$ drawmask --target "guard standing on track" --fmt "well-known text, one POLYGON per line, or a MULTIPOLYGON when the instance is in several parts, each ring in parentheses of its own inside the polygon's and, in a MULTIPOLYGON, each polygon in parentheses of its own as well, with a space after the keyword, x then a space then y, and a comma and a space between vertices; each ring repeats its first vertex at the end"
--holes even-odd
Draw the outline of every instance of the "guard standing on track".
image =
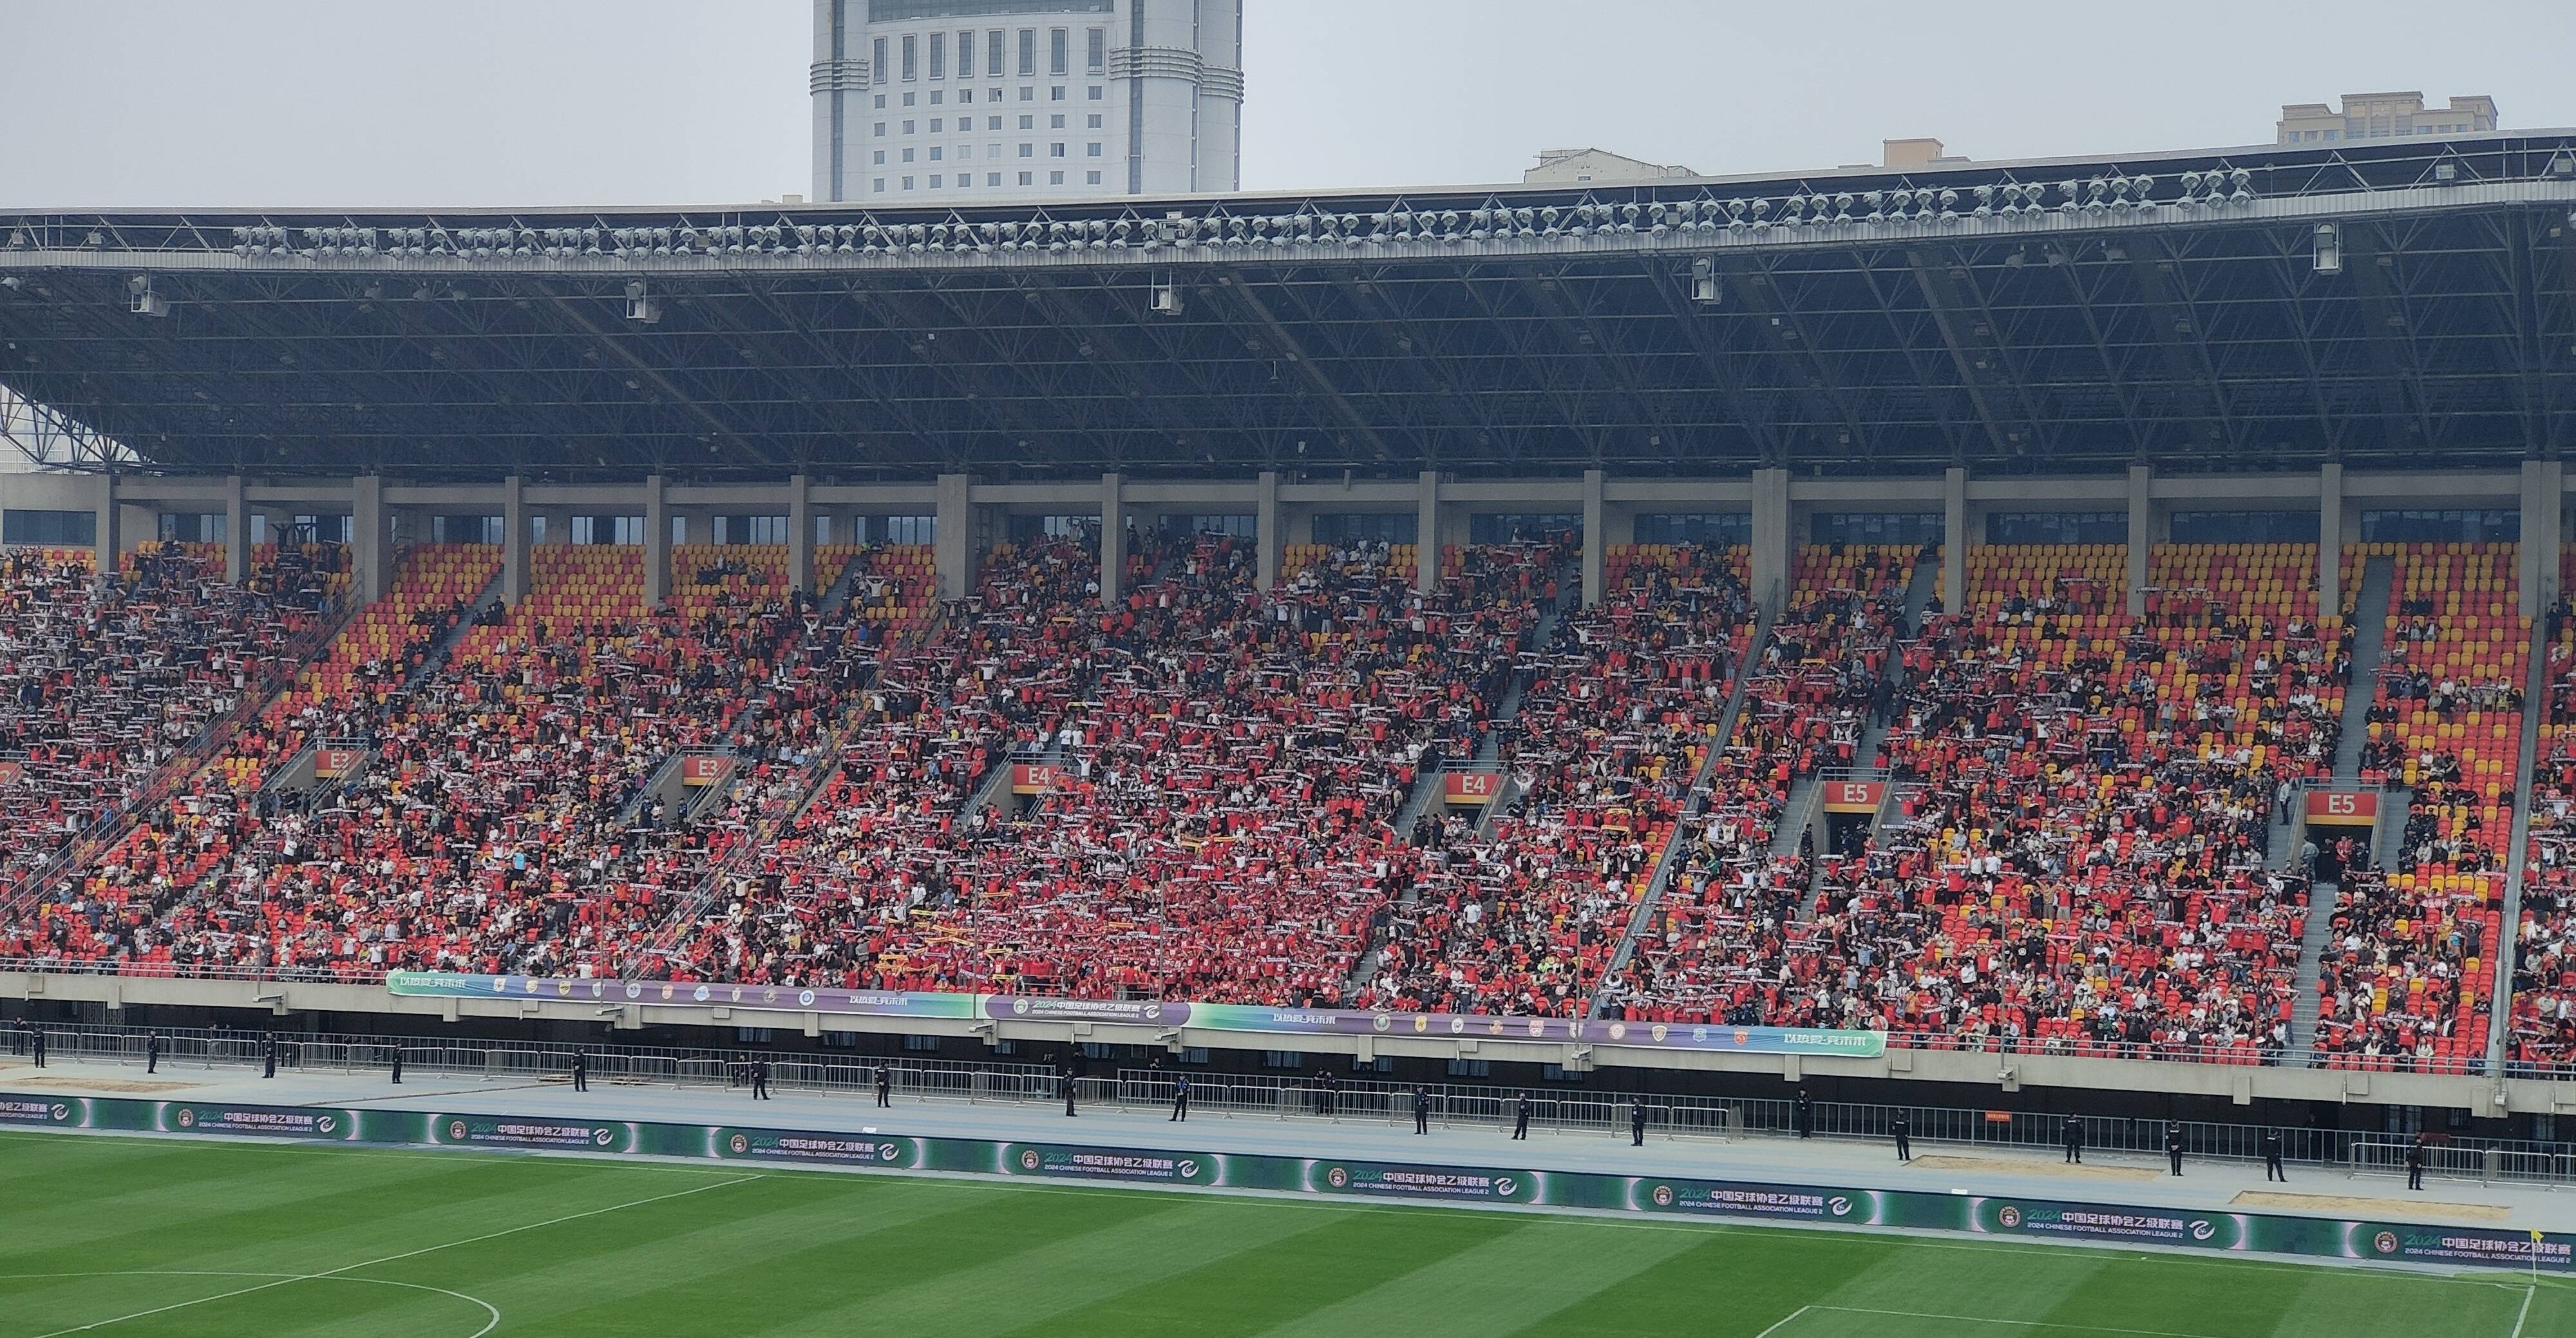
POLYGON ((887 1066, 881 1064, 875 1068, 874 1079, 875 1103, 878 1108, 890 1108, 890 1072, 887 1066))
POLYGON ((390 1047, 390 1080, 392 1085, 400 1085, 402 1081, 403 1055, 403 1047, 398 1043, 390 1047))
POLYGON ((1518 1141, 1527 1139, 1532 1106, 1529 1094, 1525 1091, 1518 1096, 1515 1106, 1515 1122, 1511 1139, 1518 1141))
POLYGON ((28 1022, 23 1018, 12 1021, 8 1029, 11 1055, 16 1056, 24 1053, 28 1029, 28 1022))
POLYGON ((1428 1135, 1428 1118, 1431 1106, 1431 1102, 1426 1090, 1417 1084, 1412 1093, 1412 1104, 1416 1135, 1428 1135))
POLYGON ((1632 1146, 1640 1147, 1644 1146, 1647 1120, 1647 1109, 1642 1095, 1633 1096, 1629 1113, 1629 1120, 1632 1137, 1632 1146))
POLYGON ((2286 1184, 2286 1175, 2282 1163, 2283 1138, 2278 1130, 2266 1128, 2262 1137, 2261 1144, 2265 1165, 2267 1183, 2277 1180, 2286 1184))
POLYGON ((572 1087, 575 1092, 587 1092, 587 1053, 576 1049, 571 1058, 570 1073, 572 1087))
POLYGON ((2084 1125, 2078 1116, 2068 1115, 2062 1125, 2062 1139, 2065 1150, 2064 1163, 2069 1164, 2082 1164, 2086 1138, 2084 1125))
POLYGON ((2419 1134, 2415 1141, 2409 1145, 2406 1155, 2406 1164, 2409 1190, 2420 1192, 2423 1188, 2423 1178, 2429 1157, 2429 1149, 2425 1138, 2419 1134))
POLYGON ((1794 1116, 1796 1136, 1802 1139, 1812 1138, 1814 1129, 1814 1114, 1812 1097, 1801 1087, 1794 1102, 1794 1116))
POLYGON ((279 1043, 274 1033, 268 1033, 263 1038, 262 1051, 264 1070, 263 1079, 274 1079, 278 1061, 279 1043))
MULTIPOLYGON (((33 1066, 39 1069, 46 1067, 47 1044, 47 1034, 42 1027, 31 1027, 30 1031, 33 1066)), ((22 1022, 22 1027, 28 1025, 22 1022)))
POLYGON ((1329 1117, 1337 1113, 1340 1080, 1338 1076, 1327 1072, 1324 1081, 1323 1103, 1324 1107, 1323 1114, 1329 1117))
POLYGON ((768 1088, 768 1065, 766 1059, 756 1059, 751 1063, 750 1072, 753 1100, 771 1100, 768 1088))
POLYGON ((1187 1120, 1189 1097, 1189 1081, 1186 1075, 1177 1075, 1175 1081, 1172 1111, 1168 1122, 1183 1122, 1187 1120))
POLYGON ((1891 1127, 1897 1158, 1902 1163, 1911 1161, 1910 1134, 1910 1122, 1906 1114, 1899 1110, 1892 1118, 1891 1127))
POLYGON ((147 1075, 157 1073, 157 1064, 160 1054, 160 1039, 156 1030, 147 1031, 145 1048, 147 1064, 147 1075))
POLYGON ((2170 1175, 2178 1177, 2182 1175, 2184 1139, 2182 1128, 2178 1121, 2169 1121, 2166 1129, 2165 1144, 2169 1159, 2170 1175))
POLYGON ((1076 1071, 1069 1062, 1060 1069, 1059 1079, 1065 1103, 1065 1116, 1076 1117, 1076 1071))

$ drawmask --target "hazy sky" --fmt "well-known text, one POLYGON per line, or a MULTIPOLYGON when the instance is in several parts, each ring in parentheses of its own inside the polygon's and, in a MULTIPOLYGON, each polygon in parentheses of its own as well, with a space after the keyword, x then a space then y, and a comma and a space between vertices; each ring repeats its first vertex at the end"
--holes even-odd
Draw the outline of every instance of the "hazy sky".
MULTIPOLYGON (((2237 1, 1838 0, 1247 0, 1244 172, 1248 190, 1514 181, 1542 147, 1594 145, 1712 173, 1791 170, 1875 160, 1881 138, 1931 134, 1977 159, 2268 142, 2279 104, 2384 88, 2495 96, 2509 128, 2576 124, 2576 0, 2493 0, 2466 8, 2423 0, 2237 1)), ((810 189, 807 0, 74 0, 0 0, 0 208, 315 205, 406 207, 747 202, 810 189)))

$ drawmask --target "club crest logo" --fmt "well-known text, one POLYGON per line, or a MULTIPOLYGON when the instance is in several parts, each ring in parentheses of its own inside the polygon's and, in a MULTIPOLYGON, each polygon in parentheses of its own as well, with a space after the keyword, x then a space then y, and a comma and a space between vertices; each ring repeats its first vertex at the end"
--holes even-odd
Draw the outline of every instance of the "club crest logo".
POLYGON ((2379 1253, 2385 1255, 2393 1255, 2399 1250, 2399 1240, 2392 1231, 2381 1231, 2373 1237, 2373 1247, 2379 1253))
POLYGON ((196 1112, 191 1108, 183 1107, 177 1112, 176 1121, 181 1128, 188 1129, 195 1127, 197 1120, 196 1112))
POLYGON ((1326 1178, 1328 1185, 1335 1189, 1348 1188, 1350 1177, 1346 1169, 1337 1166, 1329 1169, 1326 1178))
POLYGON ((1622 1022, 1613 1022, 1609 1029, 1610 1039, 1614 1041, 1623 1040, 1627 1033, 1626 1023, 1622 1022))
POLYGON ((2006 1205, 1998 1211, 1997 1221, 2004 1229, 2019 1229, 2023 1220, 2023 1214, 2017 1206, 2006 1205))
POLYGON ((749 1146, 749 1141, 746 1136, 737 1133, 731 1136, 728 1141, 729 1150, 737 1155, 747 1153, 749 1146))
POLYGON ((1011 1002, 1011 1009, 1014 1015, 1025 1015, 1029 1010, 1029 1002, 1024 998, 1014 998, 1011 1002))
POLYGON ((809 989, 800 992, 798 999, 801 1006, 812 1008, 816 1001, 816 993, 809 989))
POLYGON ((1034 1150, 1024 1150, 1020 1155, 1019 1161, 1022 1168, 1028 1171, 1034 1171, 1038 1169, 1040 1162, 1040 1154, 1034 1150))
POLYGON ((1657 1185, 1653 1187, 1651 1197, 1655 1206, 1668 1208, 1672 1206, 1675 1201, 1675 1193, 1669 1185, 1657 1185))
POLYGON ((1526 1026, 1527 1034, 1533 1038, 1543 1036, 1545 1029, 1545 1023, 1543 1019, 1537 1018, 1528 1019, 1526 1026))
POLYGON ((701 1003, 708 1002, 712 996, 710 989, 704 985, 698 985, 692 995, 693 1001, 701 1003))
POLYGON ((1660 1044, 1667 1040, 1669 1028, 1664 1024, 1657 1023, 1651 1027, 1650 1034, 1653 1041, 1660 1044))
POLYGON ((606 989, 605 981, 595 980, 590 982, 590 995, 595 999, 604 997, 606 989))
POLYGON ((1463 1034, 1467 1028, 1468 1020, 1462 1016, 1450 1018, 1449 1030, 1453 1034, 1463 1034))
POLYGON ((1382 1013, 1373 1018, 1372 1025, 1375 1030, 1381 1032, 1387 1031, 1391 1025, 1391 1019, 1382 1013))
POLYGON ((453 1141, 464 1141, 468 1136, 469 1131, 467 1124, 463 1121, 459 1120, 450 1122, 447 1127, 448 1136, 453 1141))
POLYGON ((1749 1044, 1752 1037, 1749 1029, 1737 1028, 1733 1033, 1734 1044, 1740 1047, 1749 1044))
POLYGON ((640 999, 643 992, 642 984, 630 982, 624 988, 625 996, 630 999, 640 999))

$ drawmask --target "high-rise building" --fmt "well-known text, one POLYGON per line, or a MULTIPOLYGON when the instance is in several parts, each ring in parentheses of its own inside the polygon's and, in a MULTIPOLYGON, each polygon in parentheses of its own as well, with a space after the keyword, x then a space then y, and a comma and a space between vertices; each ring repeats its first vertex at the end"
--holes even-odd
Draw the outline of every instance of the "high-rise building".
POLYGON ((1242 0, 815 0, 812 68, 814 196, 818 202, 941 204, 1012 199, 1231 192, 1239 189, 1242 0))
POLYGON ((2496 102, 2488 96, 2453 97, 2446 108, 2426 109, 2421 91, 2342 94, 2340 110, 2321 104, 2284 104, 2277 127, 2278 144, 2309 143, 2491 131, 2499 128, 2496 102))

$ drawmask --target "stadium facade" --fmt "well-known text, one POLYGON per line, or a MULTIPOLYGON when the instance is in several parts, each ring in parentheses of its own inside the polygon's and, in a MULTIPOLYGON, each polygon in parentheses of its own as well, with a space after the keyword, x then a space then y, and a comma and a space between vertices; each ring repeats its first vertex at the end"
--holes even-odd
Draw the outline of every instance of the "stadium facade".
MULTIPOLYGON (((1361 538, 1412 545, 1417 588, 1444 581, 1443 549, 1544 530, 1574 534, 1583 608, 1611 598, 1618 554, 1691 542, 1741 547, 1763 639, 1797 602, 1801 550, 1849 545, 1925 548, 1941 608, 1976 609, 1980 549, 2116 548, 2117 615, 2155 608, 2162 546, 2311 545, 2313 604, 2333 615, 2395 623, 2422 618, 2386 592, 2386 546, 2508 545, 2512 663, 2527 668, 2512 764, 2487 793, 2524 847, 2553 680, 2576 390, 2576 132, 2542 132, 2160 156, 1557 188, 973 206, 396 215, 302 213, 0 216, 0 384, 39 407, 70 452, 55 470, 0 478, 13 537, 94 548, 103 568, 148 539, 345 534, 359 601, 386 596, 405 548, 467 534, 498 539, 500 596, 527 599, 543 548, 583 542, 639 548, 647 600, 673 592, 673 544, 769 542, 800 590, 832 584, 817 550, 886 541, 929 545, 937 595, 965 598, 993 546, 1094 523, 1102 604, 1122 599, 1129 535, 1165 528, 1243 536, 1269 590, 1293 550, 1361 538)), ((1574 1035, 1535 1041, 1413 1029, 1310 1038, 1306 1048, 1373 1054, 2182 1093, 2218 1099, 2346 1101, 2546 1116, 2571 1108, 2565 1070, 2507 1065, 2511 939, 2471 961, 2495 1001, 2472 1061, 2400 1072, 2322 1063, 2154 1063, 2082 1054, 1895 1045, 1872 1057, 1658 1052, 1574 1035)), ((0 982, 31 999, 663 1024, 828 1026, 816 1009, 754 1000, 598 1001, 504 979, 481 996, 391 997, 374 985, 32 973, 0 982)), ((830 1018, 828 1029, 1224 1046, 1228 1038, 1114 1013, 990 1014, 830 1018)), ((2488 911, 2518 926, 2526 862, 2504 859, 2488 911)))
POLYGON ((1223 193, 1238 189, 1243 73, 1241 0, 814 0, 813 117, 814 199, 889 205, 1223 193))

